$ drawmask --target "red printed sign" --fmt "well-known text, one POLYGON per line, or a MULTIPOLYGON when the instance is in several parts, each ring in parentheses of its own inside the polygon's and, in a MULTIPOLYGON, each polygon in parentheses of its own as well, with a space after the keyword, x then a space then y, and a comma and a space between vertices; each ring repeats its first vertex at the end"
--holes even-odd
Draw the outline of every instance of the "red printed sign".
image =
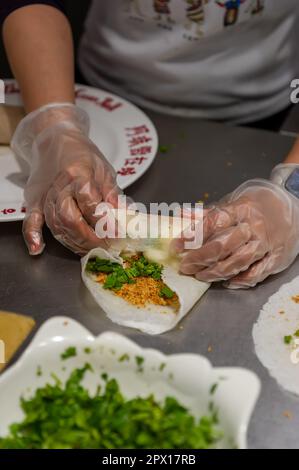
POLYGON ((85 91, 85 89, 84 88, 80 88, 76 90, 75 94, 76 98, 78 98, 89 101, 93 102, 96 105, 110 112, 115 110, 123 106, 123 104, 115 99, 109 96, 107 98, 107 96, 102 99, 85 91))
POLYGON ((141 165, 148 159, 145 155, 150 154, 152 149, 151 145, 143 145, 152 140, 152 138, 148 136, 149 130, 146 125, 137 125, 139 126, 129 127, 125 129, 128 142, 130 157, 126 158, 124 166, 117 173, 122 176, 126 176, 136 174, 136 170, 135 167, 141 165))

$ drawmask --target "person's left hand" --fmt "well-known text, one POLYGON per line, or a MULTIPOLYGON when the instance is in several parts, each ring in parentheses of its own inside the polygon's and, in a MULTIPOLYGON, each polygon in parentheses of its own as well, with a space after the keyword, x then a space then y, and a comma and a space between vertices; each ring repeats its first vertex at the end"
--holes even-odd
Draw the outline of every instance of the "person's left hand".
POLYGON ((194 275, 199 280, 208 282, 221 281, 226 281, 226 287, 237 289, 252 287, 272 274, 280 272, 287 268, 295 259, 299 251, 299 201, 282 187, 267 180, 252 180, 243 184, 223 202, 218 203, 205 213, 203 225, 203 245, 200 249, 188 250, 183 249, 184 239, 177 240, 174 245, 174 249, 178 252, 183 252, 180 270, 183 274, 194 275))
POLYGON ((23 233, 24 239, 31 255, 40 255, 45 247, 42 231, 45 222, 57 240, 75 253, 81 255, 98 246, 106 248, 110 245, 110 240, 104 236, 100 238, 95 232, 95 226, 100 217, 95 217, 95 211, 99 203, 107 203, 116 208, 121 191, 117 184, 115 171, 98 148, 88 137, 89 123, 89 118, 85 111, 70 103, 51 103, 40 108, 27 115, 18 125, 12 143, 12 147, 16 154, 28 162, 30 167, 30 174, 24 190, 24 196, 26 207, 26 216, 23 223, 23 233))

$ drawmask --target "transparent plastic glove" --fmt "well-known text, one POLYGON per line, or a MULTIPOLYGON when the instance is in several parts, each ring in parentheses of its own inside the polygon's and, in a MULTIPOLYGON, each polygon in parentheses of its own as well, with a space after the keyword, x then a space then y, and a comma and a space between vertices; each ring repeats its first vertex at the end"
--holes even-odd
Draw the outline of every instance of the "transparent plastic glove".
POLYGON ((97 203, 105 201, 115 205, 120 191, 116 184, 116 176, 114 170, 101 153, 88 137, 89 125, 89 119, 85 111, 72 104, 57 103, 45 106, 27 115, 20 123, 15 132, 12 142, 12 148, 16 154, 26 160, 30 167, 30 175, 25 188, 26 216, 23 225, 23 235, 31 255, 40 254, 44 248, 42 228, 45 221, 55 238, 74 252, 81 255, 98 245, 106 246, 107 240, 99 240, 94 231, 96 220, 94 214, 97 203))
MULTIPOLYGON (((284 187, 285 176, 291 172, 286 172, 284 164, 274 169, 272 176, 274 182, 260 179, 249 181, 243 184, 223 201, 211 208, 204 216, 204 243, 200 249, 186 251, 183 257, 180 268, 182 273, 193 275, 199 280, 209 282, 227 280, 226 287, 235 289, 252 287, 272 274, 279 273, 288 267, 295 259, 299 251, 299 200, 288 192, 284 187)), ((176 242, 176 251, 182 251, 182 240, 176 242)))

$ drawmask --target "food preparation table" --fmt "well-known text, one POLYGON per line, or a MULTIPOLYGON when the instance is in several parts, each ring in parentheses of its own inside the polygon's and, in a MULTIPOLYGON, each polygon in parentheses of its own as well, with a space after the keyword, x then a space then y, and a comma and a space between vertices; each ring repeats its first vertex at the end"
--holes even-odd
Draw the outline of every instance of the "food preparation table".
MULTIPOLYGON (((22 239, 20 222, 0 224, 0 309, 31 315, 36 319, 38 326, 53 315, 66 315, 78 320, 94 334, 112 330, 126 335, 144 347, 151 347, 159 349, 166 353, 191 352, 207 356, 214 366, 237 366, 252 369, 262 380, 262 391, 250 424, 248 434, 248 448, 299 448, 299 399, 284 392, 269 375, 255 355, 252 337, 252 327, 264 303, 281 285, 299 274, 299 260, 284 274, 273 277, 255 289, 242 291, 229 291, 215 284, 175 330, 159 336, 148 336, 137 331, 120 327, 110 321, 95 303, 81 281, 79 259, 53 239, 49 233, 45 232, 47 247, 43 255, 36 258, 29 258, 22 239)), ((211 201, 219 198, 247 179, 257 177, 268 177, 271 168, 282 160, 292 145, 293 138, 268 132, 219 124, 159 115, 150 113, 159 133, 160 144, 164 146, 149 171, 127 191, 128 195, 141 202, 187 202, 205 198, 211 201)))

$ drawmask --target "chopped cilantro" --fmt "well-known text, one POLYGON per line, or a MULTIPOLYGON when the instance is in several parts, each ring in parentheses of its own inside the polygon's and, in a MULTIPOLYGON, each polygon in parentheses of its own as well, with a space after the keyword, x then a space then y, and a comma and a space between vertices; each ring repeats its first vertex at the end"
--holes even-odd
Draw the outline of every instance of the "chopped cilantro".
POLYGON ((135 359, 136 363, 139 367, 143 365, 142 364, 144 363, 144 358, 140 356, 135 356, 135 359))
POLYGON ((216 391, 218 387, 218 383, 215 383, 211 386, 210 390, 210 394, 213 395, 216 391))
POLYGON ((214 422, 216 425, 219 421, 218 416, 218 409, 216 408, 214 403, 212 402, 210 402, 208 407, 209 411, 210 412, 214 422))
POLYGON ((101 374, 101 378, 105 381, 109 380, 108 379, 108 374, 104 372, 104 373, 101 374))
POLYGON ((84 351, 86 354, 90 354, 92 351, 90 347, 86 347, 85 346, 84 351))
POLYGON ((171 299, 174 295, 175 294, 174 291, 172 291, 169 287, 165 285, 166 286, 163 286, 160 290, 160 295, 161 297, 165 297, 169 299, 171 299))
POLYGON ((288 345, 290 344, 292 340, 292 336, 290 335, 286 336, 284 336, 284 343, 288 345))
POLYGON ((164 363, 161 363, 159 367, 159 371, 161 371, 162 372, 166 366, 166 363, 162 362, 164 363))
POLYGON ((68 347, 60 356, 62 360, 65 360, 69 358, 73 357, 77 355, 77 351, 75 347, 68 347))
POLYGON ((42 371, 41 366, 38 366, 36 371, 36 375, 38 376, 42 376, 42 371))
POLYGON ((120 362, 129 361, 130 358, 128 354, 126 353, 125 353, 119 357, 118 361, 120 362))
POLYGON ((87 263, 86 267, 86 271, 91 272, 96 274, 101 272, 104 273, 109 273, 113 272, 114 268, 120 265, 118 263, 114 263, 108 260, 101 259, 97 257, 95 257, 90 259, 87 263))
POLYGON ((62 383, 59 378, 56 374, 52 372, 50 375, 53 379, 56 384, 60 386, 62 385, 62 383))
POLYGON ((160 145, 159 147, 159 151, 162 153, 168 153, 171 148, 171 146, 169 145, 160 145))
POLYGON ((135 360, 137 365, 137 372, 142 373, 144 370, 143 366, 144 360, 144 358, 140 356, 135 356, 135 360))
POLYGON ((137 259, 126 259, 130 266, 125 268, 117 263, 113 263, 107 260, 103 260, 97 257, 89 260, 86 266, 86 271, 95 274, 104 273, 108 274, 103 286, 106 289, 119 290, 125 284, 135 283, 135 278, 140 277, 151 277, 156 280, 160 280, 163 267, 157 263, 148 261, 144 256, 141 256, 137 259))
POLYGON ((298 330, 292 335, 290 335, 284 336, 284 343, 288 345, 292 342, 293 338, 294 337, 299 338, 299 330, 298 330))
POLYGON ((22 397, 20 401, 21 407, 24 413, 24 420, 11 425, 8 436, 0 439, 0 449, 96 449, 139 448, 150 449, 154 448, 171 449, 206 449, 214 447, 222 436, 217 426, 215 411, 196 420, 174 397, 166 397, 164 402, 158 403, 153 395, 143 398, 138 396, 130 399, 124 397, 115 378, 107 380, 104 387, 98 387, 93 396, 80 384, 90 367, 87 363, 83 368, 74 370, 64 385, 58 381, 53 385, 48 383, 42 388, 37 389, 32 397, 28 399, 22 397))

